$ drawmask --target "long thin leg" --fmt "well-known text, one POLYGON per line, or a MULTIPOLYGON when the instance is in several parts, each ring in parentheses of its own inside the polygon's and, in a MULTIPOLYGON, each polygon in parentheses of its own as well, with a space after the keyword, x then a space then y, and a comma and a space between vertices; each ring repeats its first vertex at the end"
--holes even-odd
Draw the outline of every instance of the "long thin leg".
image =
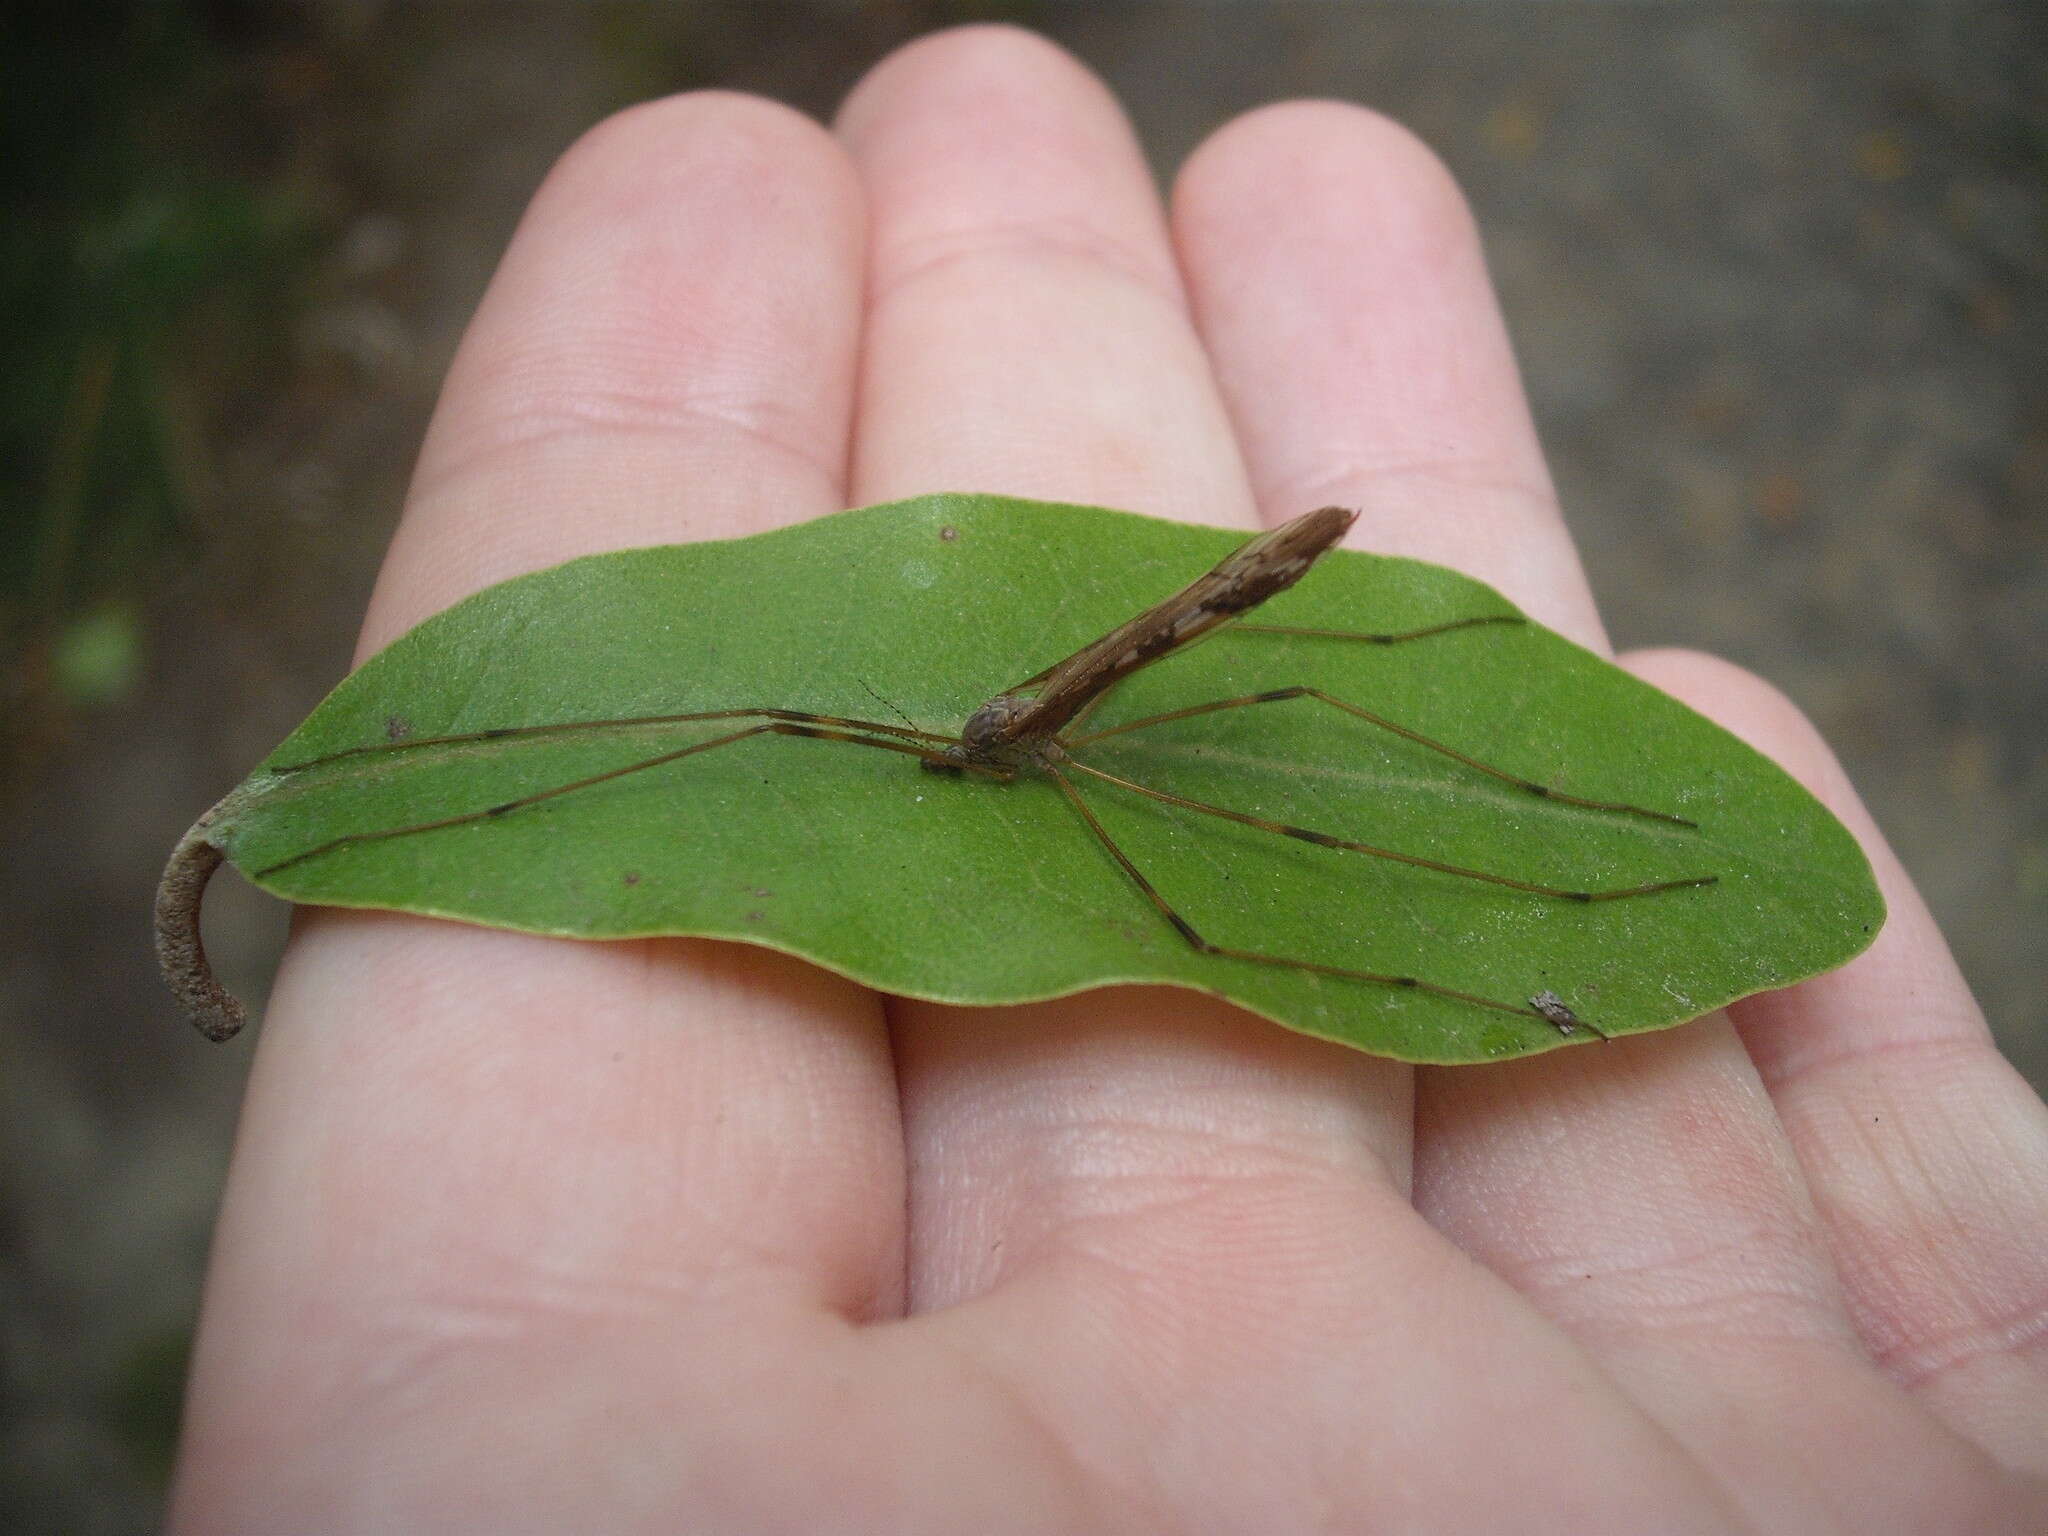
MULTIPOLYGON (((1517 1005, 1427 982, 1416 977, 1368 971, 1216 944, 1207 939, 1171 905, 1108 833, 1073 783, 1059 768, 1047 763, 1047 770, 1103 847, 1179 935, 1197 952, 1431 994, 1477 1007, 1549 1023, 1561 1033, 1571 1032, 1555 1015, 1532 1006, 1517 1005)), ((1568 1012, 1560 1002, 1558 1010, 1567 1014, 1573 1027, 1582 1027, 1603 1038, 1607 1037, 1589 1021, 1568 1012)))
POLYGON ((1174 721, 1227 710, 1305 698, 1317 700, 1516 788, 1550 800, 1587 809, 1628 814, 1693 829, 1698 823, 1677 815, 1628 804, 1576 796, 1498 768, 1392 720, 1313 687, 1296 685, 1177 709, 1064 740, 1067 748, 1078 748, 1107 738, 1174 721))
POLYGON ((1288 635, 1312 638, 1341 639, 1381 645, 1391 645, 1477 626, 1493 624, 1520 624, 1528 621, 1520 614, 1495 614, 1477 616, 1448 621, 1408 631, 1384 633, 1368 633, 1345 630, 1240 622, 1231 627, 1236 631, 1288 635))
POLYGON ((404 739, 349 748, 271 770, 280 774, 293 773, 343 760, 368 755, 385 755, 431 747, 471 744, 591 730, 691 723, 725 719, 757 718, 837 727, 942 746, 955 744, 955 737, 887 723, 774 708, 744 708, 688 713, 571 721, 494 728, 464 733, 404 739))
POLYGON ((1210 803, 1160 791, 1069 758, 1066 766, 1150 799, 1326 847, 1355 852, 1445 874, 1476 880, 1540 896, 1586 903, 1645 896, 1669 890, 1714 884, 1718 876, 1694 877, 1605 890, 1573 890, 1534 883, 1471 868, 1454 865, 1338 837, 1320 831, 1258 817, 1210 803))
MULTIPOLYGON (((1252 623, 1239 620, 1220 630, 1218 634, 1243 632, 1355 641, 1386 646, 1488 624, 1527 622, 1519 614, 1496 614, 1451 620, 1409 631, 1377 633, 1252 623)), ((1098 693, 1069 721, 1064 733, 1078 742, 1096 739, 1092 736, 1071 737, 1095 710, 1115 691, 1111 688, 1098 693)), ((1024 693, 1054 669, 1048 668, 1045 672, 1016 685, 1011 691, 1024 693)), ((1118 727, 1118 731, 1132 729, 1145 721, 1118 727)), ((1178 717, 1164 716, 1152 720, 1178 717)))
MULTIPOLYGON (((1009 771, 953 764, 933 751, 906 742, 863 735, 812 722, 814 716, 795 719, 779 718, 475 811, 404 826, 342 835, 255 872, 258 878, 271 875, 344 847, 425 833, 498 818, 525 807, 657 767, 759 735, 774 734, 840 741, 896 752, 1002 778, 1010 777, 1009 771)), ((776 711, 730 711, 714 715, 683 718, 727 718, 742 714, 791 713, 776 711)), ((936 737, 942 743, 952 738, 936 737)))

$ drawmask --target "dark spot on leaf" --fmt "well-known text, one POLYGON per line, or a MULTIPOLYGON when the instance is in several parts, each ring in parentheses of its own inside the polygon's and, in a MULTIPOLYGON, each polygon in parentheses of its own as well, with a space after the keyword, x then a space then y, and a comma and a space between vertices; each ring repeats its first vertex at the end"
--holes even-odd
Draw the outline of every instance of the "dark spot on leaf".
POLYGON ((413 734, 413 727, 410 721, 401 715, 394 714, 387 717, 384 728, 387 741, 396 742, 406 740, 413 734))
POLYGON ((638 871, 626 871, 622 877, 623 884, 629 887, 638 885, 642 877, 638 871))
POLYGON ((757 898, 764 899, 771 899, 775 893, 766 888, 755 888, 749 893, 757 898))
POLYGON ((746 921, 753 923, 759 923, 765 921, 765 916, 759 909, 746 912, 745 917, 746 921))
POLYGON ((939 528, 938 536, 942 542, 956 542, 959 537, 958 529, 950 525, 939 528))

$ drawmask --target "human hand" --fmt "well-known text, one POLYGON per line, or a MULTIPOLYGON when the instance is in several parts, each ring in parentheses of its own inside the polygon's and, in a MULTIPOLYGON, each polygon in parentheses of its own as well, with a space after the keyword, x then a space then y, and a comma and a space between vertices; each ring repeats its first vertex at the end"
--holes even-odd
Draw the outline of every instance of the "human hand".
MULTIPOLYGON (((1707 657, 1655 652, 1626 663, 1782 760, 1866 838, 1893 913, 1874 949, 1845 970, 1682 1029, 1495 1067, 1414 1070, 1297 1036, 1185 991, 1129 988, 972 1013, 884 998, 771 951, 698 941, 574 944, 379 913, 305 912, 267 1014, 210 1278, 173 1519, 182 1531, 1978 1532, 2047 1530, 2048 1115, 1996 1054, 1932 923, 1810 727, 1757 681, 1707 657)), ((776 106, 715 94, 627 112, 572 149, 535 199, 453 367, 364 635, 363 654, 488 582, 596 549, 732 534, 933 489, 980 489, 1115 505, 1249 528, 1331 501, 1363 508, 1354 544, 1458 565, 1590 646, 1599 623, 1553 501, 1467 215, 1437 163, 1388 123, 1341 105, 1285 105, 1224 128, 1181 174, 1169 230, 1116 108, 1070 60, 1013 31, 932 37, 885 62, 852 97, 834 138, 776 106)))

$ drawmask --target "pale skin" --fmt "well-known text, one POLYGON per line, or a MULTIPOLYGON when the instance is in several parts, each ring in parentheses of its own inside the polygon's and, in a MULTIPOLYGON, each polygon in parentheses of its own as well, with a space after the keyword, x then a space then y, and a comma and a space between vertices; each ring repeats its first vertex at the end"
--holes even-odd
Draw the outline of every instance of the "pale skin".
MULTIPOLYGON (((176 1531, 1037 1532, 2035 1532, 2048 1522, 2048 1114, 1997 1054, 1936 929, 1819 739, 1782 697, 1721 661, 1665 651, 1622 660, 1786 763, 1866 839, 1893 914, 1873 950, 1841 972, 1678 1030, 1495 1067, 1415 1070, 1288 1034, 1219 1003, 1161 988, 971 1013, 883 998, 780 955, 708 942, 569 944, 382 914, 304 913, 266 1015, 212 1263, 172 1517, 176 1531)), ((1355 107, 1286 104, 1223 127, 1181 171, 1166 216, 1116 104, 1075 62, 1019 32, 972 29, 926 39, 879 65, 828 130, 747 97, 679 97, 622 114, 573 147, 537 193, 456 359, 363 634, 362 654, 484 584, 591 550, 734 534, 933 489, 979 489, 1107 504, 1252 530, 1326 502, 1362 508, 1351 544, 1458 565, 1591 646, 1603 636, 1551 492, 1467 213, 1441 167, 1403 131, 1355 107)))

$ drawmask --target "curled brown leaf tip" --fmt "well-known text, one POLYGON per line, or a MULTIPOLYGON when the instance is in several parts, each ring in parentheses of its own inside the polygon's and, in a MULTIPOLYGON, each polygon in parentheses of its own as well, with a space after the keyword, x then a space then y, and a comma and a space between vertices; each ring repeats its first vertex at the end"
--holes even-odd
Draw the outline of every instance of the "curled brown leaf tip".
POLYGON ((157 955, 165 980, 200 1032, 215 1043, 231 1038, 245 1026, 247 1008, 220 985, 208 961, 200 931, 199 915, 205 887, 223 859, 223 852, 208 839, 208 830, 220 810, 218 805, 202 816, 178 843, 160 881, 154 912, 157 955))

